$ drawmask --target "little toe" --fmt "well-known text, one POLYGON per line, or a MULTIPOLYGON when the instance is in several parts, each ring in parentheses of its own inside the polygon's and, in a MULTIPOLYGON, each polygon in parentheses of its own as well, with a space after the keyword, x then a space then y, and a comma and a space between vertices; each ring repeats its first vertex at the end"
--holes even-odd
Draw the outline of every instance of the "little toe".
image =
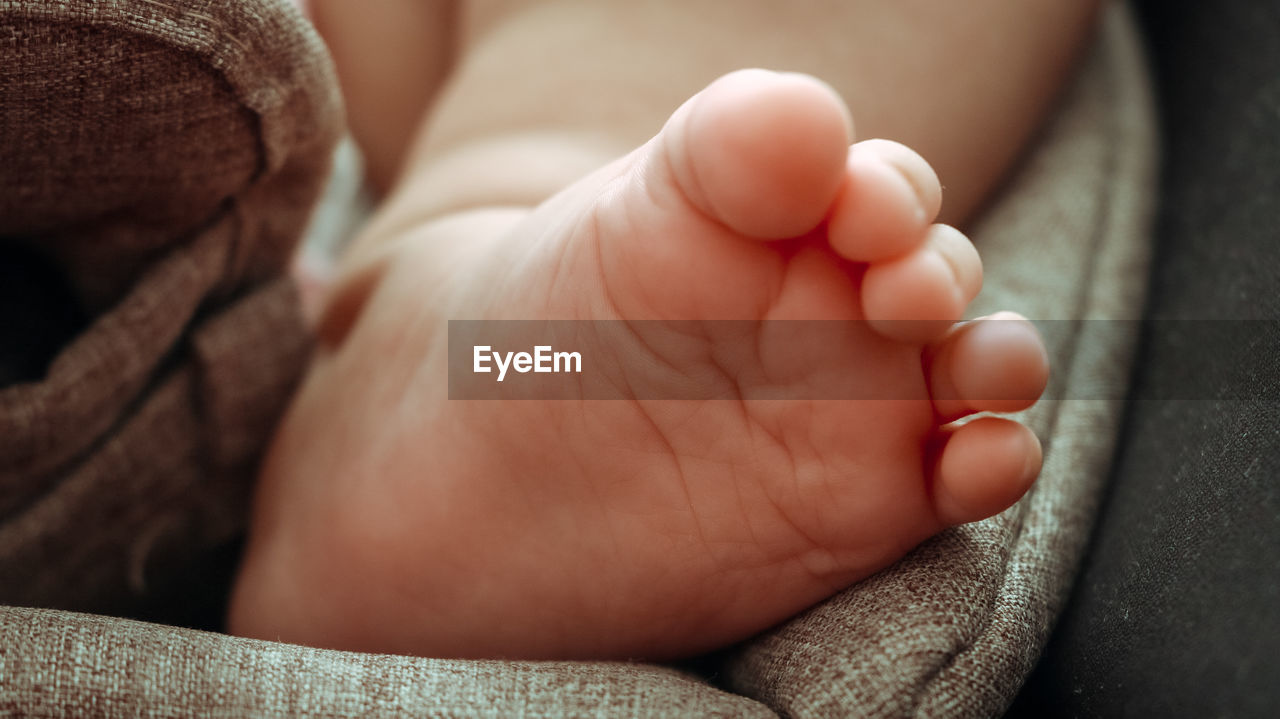
POLYGON ((862 262, 878 262, 905 255, 923 243, 928 228, 940 209, 941 188, 934 170, 921 156, 905 146, 888 140, 874 139, 854 144, 849 150, 846 168, 847 177, 829 218, 829 241, 834 251, 846 259, 862 262))
POLYGON ((699 211, 741 235, 761 239, 783 239, 803 235, 818 226, 827 215, 844 179, 844 166, 852 129, 847 109, 835 91, 817 79, 805 75, 745 69, 721 77, 677 110, 661 133, 651 154, 679 190, 699 211))
POLYGON ((1049 371, 1049 359, 1043 341, 1034 325, 1016 313, 1002 312, 988 317, 954 326, 945 336, 928 347, 924 355, 930 394, 936 411, 945 422, 976 412, 1015 412, 1029 407, 1037 401, 1046 387, 1049 371))
POLYGON ((956 428, 946 439, 933 470, 932 491, 934 506, 938 519, 944 525, 955 525, 981 520, 1003 511, 1023 496, 1039 473, 1042 462, 1042 451, 1039 441, 1031 430, 1017 422, 1002 418, 982 417, 956 428))
POLYGON ((951 226, 936 224, 929 227, 924 244, 903 257, 869 265, 863 279, 861 294, 864 312, 873 329, 883 335, 900 341, 923 344, 941 337, 962 315, 966 306, 980 292, 982 281, 982 265, 976 250, 964 235, 951 226))

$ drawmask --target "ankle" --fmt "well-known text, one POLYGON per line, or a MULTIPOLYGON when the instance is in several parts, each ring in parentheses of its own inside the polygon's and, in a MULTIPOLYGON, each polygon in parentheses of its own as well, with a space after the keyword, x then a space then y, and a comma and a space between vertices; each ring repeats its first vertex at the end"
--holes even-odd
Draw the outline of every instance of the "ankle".
POLYGON ((429 148, 416 152, 379 214, 395 217, 397 227, 405 223, 419 224, 464 210, 482 207, 534 207, 579 179, 630 150, 605 134, 558 130, 516 132, 474 140, 444 148, 429 148))

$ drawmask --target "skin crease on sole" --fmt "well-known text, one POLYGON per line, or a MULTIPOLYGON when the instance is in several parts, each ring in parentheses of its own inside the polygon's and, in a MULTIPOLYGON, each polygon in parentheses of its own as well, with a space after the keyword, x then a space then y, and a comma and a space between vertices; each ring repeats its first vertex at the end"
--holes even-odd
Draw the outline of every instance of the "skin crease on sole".
MULTIPOLYGON (((752 70, 725 75, 678 109, 654 139, 532 209, 482 206, 409 225, 349 269, 330 302, 327 339, 274 441, 263 470, 247 554, 232 601, 229 626, 234 633, 325 647, 446 657, 670 659, 695 654, 751 636, 887 565, 936 531, 999 513, 1024 493, 1040 469, 1040 444, 1024 425, 997 416, 950 424, 973 413, 1020 411, 1034 402, 1047 382, 1047 355, 1031 323, 1009 313, 956 325, 982 284, 981 260, 963 233, 933 222, 942 198, 937 178, 922 157, 896 143, 874 140, 853 144, 848 110, 832 89, 808 76, 752 70), (449 401, 444 377, 443 328, 448 318, 527 319, 531 316, 562 319, 867 320, 831 346, 821 366, 788 364, 786 353, 759 357, 761 375, 776 379, 771 400, 449 401), (894 387, 897 399, 822 401, 801 398, 814 385, 894 387)), ((582 337, 583 354, 652 352, 582 337)))

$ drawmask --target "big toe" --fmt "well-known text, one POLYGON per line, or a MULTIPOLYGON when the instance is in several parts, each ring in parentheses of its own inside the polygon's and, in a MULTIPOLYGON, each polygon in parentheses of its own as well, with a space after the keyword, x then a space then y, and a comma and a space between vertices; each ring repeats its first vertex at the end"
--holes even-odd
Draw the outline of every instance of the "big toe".
POLYGON ((699 211, 741 235, 762 239, 782 239, 806 234, 822 222, 844 181, 846 158, 852 130, 848 110, 834 90, 817 79, 805 75, 745 69, 721 77, 675 112, 659 137, 655 153, 678 189, 699 211))

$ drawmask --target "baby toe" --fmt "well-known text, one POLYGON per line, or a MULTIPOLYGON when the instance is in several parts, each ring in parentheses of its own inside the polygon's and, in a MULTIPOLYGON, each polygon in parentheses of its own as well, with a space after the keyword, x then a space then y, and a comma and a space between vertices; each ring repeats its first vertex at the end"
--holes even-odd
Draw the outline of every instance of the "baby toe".
POLYGON ((1025 409, 1035 403, 1046 387, 1049 371, 1049 359, 1043 341, 1034 325, 1016 313, 1002 312, 986 318, 956 326, 942 338, 928 347, 924 356, 930 395, 939 416, 946 422, 976 412, 1013 412, 1025 409))
POLYGON ((864 315, 878 333, 899 341, 922 344, 939 338, 961 317, 967 305, 977 295, 982 283, 981 261, 971 243, 957 229, 944 225, 933 225, 929 229, 923 244, 903 257, 870 265, 863 277, 861 292, 864 315))
POLYGON ((937 215, 941 202, 941 187, 931 166, 919 155, 905 146, 892 141, 875 139, 854 144, 849 150, 846 166, 846 179, 831 213, 829 224, 829 241, 834 251, 845 259, 862 262, 878 262, 905 255, 924 242, 929 224, 937 215))
POLYGON ((942 447, 933 470, 932 493, 935 511, 941 524, 948 526, 982 520, 1003 511, 1023 496, 1039 473, 1042 462, 1042 451, 1039 441, 1031 430, 1017 422, 1003 418, 983 417, 963 425, 951 432, 942 447))

